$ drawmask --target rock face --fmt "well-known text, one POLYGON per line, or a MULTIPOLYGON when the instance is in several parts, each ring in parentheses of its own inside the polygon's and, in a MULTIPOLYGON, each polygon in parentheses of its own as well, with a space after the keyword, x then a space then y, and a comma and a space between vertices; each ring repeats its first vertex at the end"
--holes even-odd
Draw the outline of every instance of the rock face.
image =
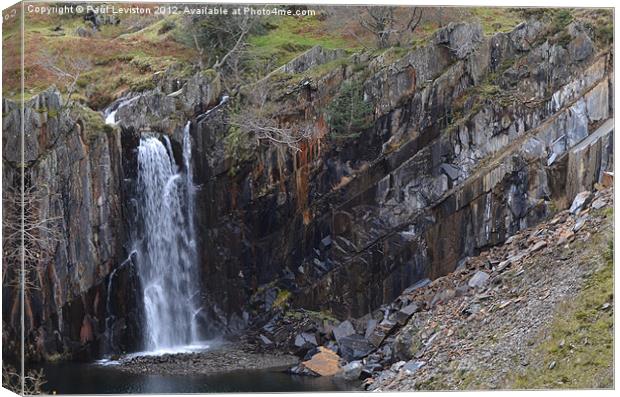
MULTIPOLYGON (((20 164, 24 164, 25 188, 35 198, 36 216, 33 222, 41 222, 53 232, 42 235, 43 244, 37 247, 43 259, 34 264, 29 275, 35 286, 26 292, 26 336, 28 340, 40 340, 26 354, 30 359, 44 358, 49 354, 64 352, 75 354, 97 355, 102 351, 106 315, 106 301, 119 302, 115 314, 120 318, 126 318, 123 331, 125 344, 131 334, 137 332, 135 297, 131 296, 134 280, 129 266, 118 271, 113 284, 115 291, 107 291, 107 276, 128 256, 122 243, 125 230, 121 197, 122 193, 121 139, 119 131, 105 128, 102 119, 100 125, 85 122, 79 110, 75 119, 64 109, 60 94, 54 89, 50 89, 26 102, 24 120, 25 142, 23 163, 19 156, 21 124, 18 105, 6 99, 2 105, 5 116, 3 128, 3 181, 4 193, 20 188, 20 164)), ((11 315, 4 318, 8 327, 16 332, 17 319, 11 315)), ((6 295, 5 308, 19 304, 13 293, 6 295)), ((7 266, 19 266, 18 261, 7 266)))
MULTIPOLYGON (((119 129, 88 131, 71 117, 53 117, 62 100, 51 90, 27 103, 26 160, 34 184, 53 188, 47 207, 50 215, 62 217, 64 239, 55 251, 56 261, 46 267, 44 297, 33 299, 32 330, 43 327, 47 336, 57 331, 68 340, 79 341, 84 317, 89 315, 94 341, 104 341, 104 331, 125 350, 135 348, 139 305, 133 296, 108 295, 108 289, 134 291, 131 266, 123 266, 109 284, 111 272, 128 257, 126 222, 131 222, 136 164, 135 151, 142 131, 169 134, 175 156, 180 154, 182 127, 191 120, 193 172, 196 190, 196 229, 205 301, 216 332, 237 332, 251 322, 269 328, 270 315, 288 305, 328 313, 339 319, 369 315, 419 282, 427 283, 454 270, 462 259, 503 241, 549 215, 552 208, 567 208, 579 192, 591 189, 613 165, 612 58, 607 50, 596 48, 585 32, 572 26, 558 33, 538 22, 526 22, 509 32, 484 37, 478 24, 453 24, 439 31, 429 44, 412 50, 394 60, 385 55, 356 54, 321 75, 300 78, 299 74, 345 55, 315 47, 268 78, 242 90, 242 108, 256 106, 249 93, 264 93, 264 101, 278 110, 274 118, 283 127, 303 125, 314 133, 294 149, 240 134, 230 128, 230 114, 218 76, 203 71, 180 83, 161 78, 157 86, 118 111, 119 129), (373 122, 357 136, 341 140, 331 135, 325 110, 347 80, 359 82, 373 122), (104 320, 113 313, 112 327, 104 320)), ((406 323, 418 309, 400 301, 393 317, 371 316, 376 321, 363 347, 359 337, 367 332, 348 328, 340 338, 349 344, 349 360, 378 348, 398 324, 406 323)), ((19 120, 15 105, 5 101, 5 164, 4 181, 15 186, 20 159, 9 149, 18 146, 19 120)), ((435 303, 450 300, 458 291, 438 295, 435 303)), ((281 337, 269 332, 262 336, 276 344, 281 337)), ((299 328, 294 335, 317 330, 299 328)))
POLYGON ((454 270, 459 260, 484 248, 501 242, 518 231, 545 218, 553 208, 567 208, 575 194, 591 188, 613 164, 610 129, 593 134, 612 114, 609 53, 598 50, 580 60, 573 59, 567 46, 585 46, 581 31, 570 28, 568 44, 559 44, 541 22, 522 23, 513 32, 482 36, 478 25, 456 25, 439 32, 431 44, 411 51, 395 61, 356 54, 348 59, 350 64, 309 80, 292 78, 279 88, 277 79, 264 82, 268 100, 280 110, 277 116, 283 126, 310 122, 315 135, 295 152, 279 145, 256 144, 234 160, 226 155, 226 109, 218 110, 195 126, 196 155, 195 176, 201 182, 199 222, 202 239, 204 283, 225 312, 239 312, 252 293, 275 281, 280 289, 292 292, 292 305, 315 310, 329 309, 337 318, 359 317, 394 299, 402 290, 425 278, 433 279, 454 270), (323 109, 344 82, 361 79, 366 100, 372 104, 374 125, 345 143, 331 140, 323 109), (490 74, 497 76, 497 86, 478 91, 490 74))
POLYGON ((280 70, 286 73, 299 73, 307 70, 315 66, 321 65, 345 56, 345 50, 335 50, 325 49, 320 46, 316 46, 296 58, 279 69, 280 70))

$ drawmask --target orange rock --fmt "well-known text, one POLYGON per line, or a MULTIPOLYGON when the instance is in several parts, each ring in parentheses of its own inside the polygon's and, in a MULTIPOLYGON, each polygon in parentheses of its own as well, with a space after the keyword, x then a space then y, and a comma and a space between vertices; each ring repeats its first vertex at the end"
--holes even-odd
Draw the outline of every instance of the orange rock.
POLYGON ((340 357, 333 351, 322 346, 319 347, 319 353, 315 354, 311 359, 302 363, 307 368, 321 376, 332 376, 339 373, 343 370, 340 366, 340 357))
POLYGON ((604 187, 609 187, 613 186, 614 178, 614 173, 612 172, 603 172, 603 174, 601 180, 601 185, 604 187))

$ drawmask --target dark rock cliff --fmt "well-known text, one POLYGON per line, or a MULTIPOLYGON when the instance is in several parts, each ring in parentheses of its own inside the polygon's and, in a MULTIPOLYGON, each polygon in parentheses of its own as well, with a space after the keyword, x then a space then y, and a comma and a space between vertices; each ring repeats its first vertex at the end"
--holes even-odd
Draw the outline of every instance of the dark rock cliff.
POLYGON ((440 32, 433 44, 410 52, 393 62, 381 57, 370 60, 358 55, 316 80, 275 77, 250 88, 264 91, 278 106, 281 124, 310 123, 317 133, 296 152, 278 146, 258 145, 245 161, 233 165, 225 153, 226 112, 216 112, 194 128, 196 173, 202 188, 199 198, 204 284, 225 313, 234 313, 242 308, 259 314, 272 304, 277 291, 292 291, 294 305, 315 310, 328 310, 340 318, 363 315, 390 301, 418 279, 436 277, 453 270, 460 259, 498 242, 566 206, 577 192, 590 187, 612 163, 612 131, 607 130, 595 137, 588 153, 575 147, 611 115, 610 55, 597 49, 577 24, 568 27, 569 43, 557 43, 546 27, 534 22, 520 25, 513 32, 482 38, 479 26, 451 26, 440 32), (323 111, 344 80, 362 79, 367 100, 374 105, 374 124, 359 136, 344 143, 330 140, 323 111), (467 32, 469 51, 452 51, 455 32, 467 32), (250 309, 246 304, 251 294, 256 304, 250 309))

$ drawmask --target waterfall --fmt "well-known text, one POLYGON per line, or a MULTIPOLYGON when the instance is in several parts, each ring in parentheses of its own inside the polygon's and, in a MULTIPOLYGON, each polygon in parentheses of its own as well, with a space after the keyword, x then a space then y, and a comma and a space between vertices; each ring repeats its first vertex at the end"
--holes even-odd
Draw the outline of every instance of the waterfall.
POLYGON ((115 101, 109 106, 105 109, 103 113, 105 118, 105 123, 109 125, 116 125, 116 115, 119 109, 130 104, 139 98, 141 96, 137 96, 133 97, 126 98, 126 97, 119 99, 115 101))
POLYGON ((183 144, 184 170, 180 170, 172 156, 171 145, 167 146, 154 136, 142 136, 138 152, 138 175, 139 213, 143 226, 138 264, 138 273, 142 286, 145 314, 145 348, 151 351, 166 350, 197 343, 199 339, 195 316, 200 310, 196 300, 200 296, 193 221, 194 199, 191 169, 191 145, 188 124, 184 130, 183 144))

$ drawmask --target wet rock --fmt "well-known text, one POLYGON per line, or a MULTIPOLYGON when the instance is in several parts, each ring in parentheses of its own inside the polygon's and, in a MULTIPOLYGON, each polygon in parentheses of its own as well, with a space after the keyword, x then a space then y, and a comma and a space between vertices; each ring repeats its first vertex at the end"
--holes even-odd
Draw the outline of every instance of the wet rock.
POLYGON ((304 367, 309 369, 320 376, 334 376, 342 371, 340 364, 340 357, 333 351, 322 346, 318 348, 319 352, 313 356, 310 360, 305 361, 302 363, 304 367))
POLYGON ((583 208, 591 202, 593 195, 590 191, 583 191, 578 194, 575 197, 569 210, 570 213, 575 214, 579 212, 583 208))
POLYGON ((365 357, 376 348, 372 345, 363 337, 360 335, 354 334, 340 339, 339 345, 339 350, 341 355, 345 360, 349 361, 357 360, 365 357))
POLYGON ((342 367, 342 372, 336 376, 341 377, 348 381, 356 380, 360 378, 362 371, 364 367, 361 361, 353 361, 348 364, 342 367))
POLYGON ((482 271, 477 271, 471 278, 468 283, 468 285, 472 288, 480 288, 484 287, 487 283, 490 276, 486 273, 482 271))

